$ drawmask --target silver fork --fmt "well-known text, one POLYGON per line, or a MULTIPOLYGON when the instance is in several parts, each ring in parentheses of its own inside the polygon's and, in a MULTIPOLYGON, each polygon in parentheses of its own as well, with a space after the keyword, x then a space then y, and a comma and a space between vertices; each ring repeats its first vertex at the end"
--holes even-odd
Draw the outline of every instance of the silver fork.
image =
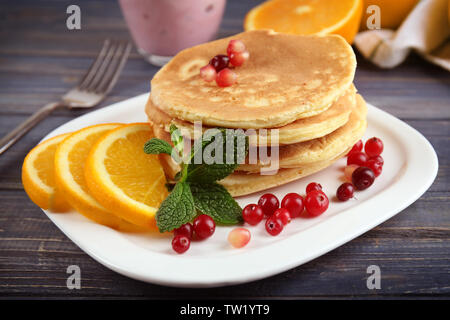
POLYGON ((57 108, 64 107, 69 108, 88 108, 93 107, 100 103, 107 95, 116 83, 123 68, 127 60, 132 44, 128 41, 114 41, 106 39, 101 50, 87 72, 76 87, 72 89, 63 96, 60 101, 49 103, 35 113, 0 140, 0 155, 2 154, 32 128, 57 108))

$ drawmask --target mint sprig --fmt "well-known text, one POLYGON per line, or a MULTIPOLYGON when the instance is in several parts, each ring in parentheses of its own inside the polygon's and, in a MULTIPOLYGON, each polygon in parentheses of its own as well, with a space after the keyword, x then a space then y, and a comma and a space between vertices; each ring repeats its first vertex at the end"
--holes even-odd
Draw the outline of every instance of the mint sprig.
POLYGON ((242 222, 242 209, 223 186, 214 182, 215 183, 206 184, 190 183, 191 190, 194 201, 195 208, 201 212, 210 216, 218 223, 226 225, 233 225, 242 222))
MULTIPOLYGON (((207 164, 204 162, 195 165, 195 161, 191 161, 188 167, 188 172, 187 181, 190 181, 198 183, 210 183, 221 180, 231 174, 239 165, 239 155, 243 155, 246 156, 248 147, 248 139, 242 131, 237 131, 232 135, 226 129, 216 129, 216 135, 202 135, 201 142, 194 145, 193 152, 191 152, 191 159, 195 160, 197 153, 201 153, 213 143, 217 137, 222 137, 222 141, 223 152, 220 163, 215 163, 207 164), (233 145, 230 156, 232 161, 228 161, 227 157, 226 146, 227 141, 233 145), (238 143, 241 138, 244 143, 238 143)), ((216 155, 213 151, 211 154, 216 155)))
POLYGON ((163 201, 156 214, 157 226, 161 232, 170 231, 177 228, 186 223, 192 221, 199 212, 211 216, 219 224, 229 225, 238 223, 242 221, 242 209, 225 188, 216 182, 232 173, 247 154, 248 150, 248 139, 242 131, 236 131, 232 134, 226 129, 216 129, 212 134, 205 134, 196 142, 187 158, 183 156, 184 141, 179 129, 173 124, 170 129, 173 147, 165 141, 155 138, 148 141, 144 147, 144 152, 151 154, 165 153, 174 156, 178 156, 186 161, 181 163, 181 169, 176 175, 176 184, 169 196, 163 201), (216 153, 213 147, 222 147, 223 155, 218 154, 219 161, 215 162, 207 161, 196 163, 197 156, 202 155, 206 150, 215 160, 216 153))
POLYGON ((194 199, 190 187, 186 182, 178 182, 172 191, 162 203, 156 214, 156 221, 160 232, 170 231, 183 225, 186 221, 190 221, 195 217, 196 213, 195 214, 194 199))

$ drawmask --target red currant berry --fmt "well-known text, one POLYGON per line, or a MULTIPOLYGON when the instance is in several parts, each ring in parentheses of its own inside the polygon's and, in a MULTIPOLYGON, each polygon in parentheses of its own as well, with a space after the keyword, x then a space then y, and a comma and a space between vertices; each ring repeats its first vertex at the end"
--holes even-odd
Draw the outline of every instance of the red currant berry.
POLYGON ((210 82, 216 79, 216 77, 217 73, 215 69, 212 65, 208 64, 200 69, 200 74, 201 78, 205 81, 210 82))
POLYGON ((303 197, 296 193, 289 193, 282 199, 281 206, 281 207, 286 209, 289 211, 291 218, 299 217, 303 211, 304 209, 304 204, 303 197))
POLYGON ((192 224, 188 223, 185 224, 174 230, 174 236, 181 235, 188 237, 190 240, 192 237, 193 232, 193 228, 192 224))
POLYGON ((305 207, 307 212, 312 216, 318 216, 327 210, 329 203, 328 197, 322 191, 318 190, 314 190, 306 195, 305 200, 305 207))
POLYGON ((374 157, 381 154, 383 151, 384 147, 383 143, 380 138, 374 137, 366 141, 364 149, 366 153, 369 157, 374 157))
POLYGON ((290 214, 288 210, 284 208, 279 208, 274 212, 273 216, 276 220, 277 218, 280 219, 282 221, 283 225, 286 225, 291 222, 291 218, 290 214))
POLYGON ((245 51, 246 49, 245 45, 241 40, 233 39, 234 40, 230 40, 230 41, 227 48, 227 55, 230 56, 232 52, 233 53, 236 53, 245 51))
POLYGON ((348 154, 352 153, 353 152, 358 152, 362 151, 363 147, 363 143, 362 140, 359 140, 352 148, 349 152, 348 154))
POLYGON ((179 254, 181 254, 185 252, 189 249, 190 245, 190 239, 187 237, 183 235, 178 235, 174 237, 172 241, 172 246, 173 250, 179 254))
POLYGON ((378 162, 374 159, 369 159, 365 164, 365 166, 369 168, 374 172, 376 178, 377 177, 382 173, 383 164, 379 162, 378 162))
POLYGON ((250 232, 248 229, 239 227, 234 229, 229 233, 228 238, 228 242, 235 248, 241 248, 248 244, 249 240, 250 242, 251 236, 250 232))
POLYGON ((369 168, 365 167, 360 167, 354 171, 352 175, 352 180, 353 184, 357 190, 362 190, 366 189, 372 185, 375 179, 375 175, 373 171, 369 168))
POLYGON ((240 66, 249 59, 249 52, 245 50, 246 51, 238 52, 233 52, 229 55, 230 61, 230 62, 232 65, 237 67, 240 66))
POLYGON ((194 231, 198 239, 205 239, 209 237, 214 233, 215 229, 215 223, 213 219, 207 215, 203 214, 201 215, 200 215, 194 220, 193 225, 194 231))
POLYGON ((237 76, 234 72, 227 68, 226 68, 217 73, 216 82, 219 87, 227 87, 232 85, 236 82, 237 76))
POLYGON ((251 225, 256 225, 261 222, 264 216, 263 210, 260 205, 254 204, 248 204, 243 210, 242 214, 244 221, 251 225))
POLYGON ((279 207, 279 202, 278 198, 274 195, 270 193, 268 193, 261 196, 258 202, 258 204, 262 209, 265 215, 267 216, 271 216, 279 207))
POLYGON ((363 166, 368 159, 368 155, 363 152, 353 152, 349 154, 347 160, 347 165, 349 165, 354 164, 359 166, 363 166))
POLYGON ((378 155, 374 157, 370 157, 369 160, 373 160, 379 163, 383 166, 384 164, 384 160, 381 155, 378 155))
POLYGON ((354 186, 350 183, 343 183, 337 190, 336 194, 337 198, 341 201, 346 201, 352 198, 353 196, 354 190, 354 186))
POLYGON ((322 186, 320 184, 313 182, 311 183, 309 183, 306 188, 306 193, 308 193, 314 190, 322 190, 322 186))
POLYGON ((229 63, 229 57, 226 55, 217 55, 211 59, 209 63, 211 65, 215 68, 216 72, 218 72, 228 67, 229 63))
POLYGON ((273 217, 271 217, 266 220, 265 228, 270 235, 275 236, 279 234, 283 229, 284 228, 283 223, 280 219, 273 217))

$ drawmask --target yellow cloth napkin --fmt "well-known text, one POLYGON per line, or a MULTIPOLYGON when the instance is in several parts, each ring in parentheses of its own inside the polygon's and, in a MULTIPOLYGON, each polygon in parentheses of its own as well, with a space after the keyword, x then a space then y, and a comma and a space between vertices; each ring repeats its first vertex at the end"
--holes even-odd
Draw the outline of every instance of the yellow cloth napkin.
MULTIPOLYGON (((378 66, 384 68, 392 68, 403 62, 412 49, 416 51, 429 61, 438 65, 450 71, 450 41, 449 37, 450 33, 449 0, 422 0, 416 6, 399 28, 395 31, 385 29, 364 31, 358 34, 355 39, 354 43, 358 50, 368 59, 378 66)), ((383 17, 383 12, 381 12, 381 20, 383 17)))

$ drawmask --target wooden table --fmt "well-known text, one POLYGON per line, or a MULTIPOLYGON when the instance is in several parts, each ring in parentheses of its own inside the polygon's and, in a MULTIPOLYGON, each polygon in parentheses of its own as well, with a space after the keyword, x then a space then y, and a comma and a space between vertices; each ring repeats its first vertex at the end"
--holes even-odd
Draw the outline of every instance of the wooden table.
MULTIPOLYGON (((119 275, 98 264, 75 245, 29 200, 21 185, 20 168, 25 155, 43 136, 56 127, 86 112, 59 110, 34 129, 0 158, 0 297, 88 297, 177 298, 184 297, 307 298, 314 297, 365 298, 450 296, 450 89, 450 73, 425 62, 413 54, 405 63, 393 70, 379 70, 359 56, 355 84, 368 101, 405 121, 425 135, 437 150, 440 163, 438 176, 434 184, 419 200, 399 214, 371 231, 339 248, 311 262, 276 276, 244 285, 212 289, 177 289, 143 283, 119 275), (82 271, 82 290, 68 290, 66 286, 66 267, 74 264, 80 266, 82 271), (368 265, 379 265, 382 273, 381 290, 369 290, 366 286, 368 265)), ((82 31, 67 31, 65 22, 67 2, 22 0, 0 2, 0 136, 4 135, 34 111, 46 103, 55 100, 73 86, 89 65, 106 37, 130 38, 116 1, 78 0, 82 12, 82 31)), ((116 87, 100 107, 147 92, 150 80, 157 69, 143 61, 137 53, 133 52, 116 87)), ((219 36, 229 35, 241 31, 244 14, 259 1, 229 1, 219 36)))

